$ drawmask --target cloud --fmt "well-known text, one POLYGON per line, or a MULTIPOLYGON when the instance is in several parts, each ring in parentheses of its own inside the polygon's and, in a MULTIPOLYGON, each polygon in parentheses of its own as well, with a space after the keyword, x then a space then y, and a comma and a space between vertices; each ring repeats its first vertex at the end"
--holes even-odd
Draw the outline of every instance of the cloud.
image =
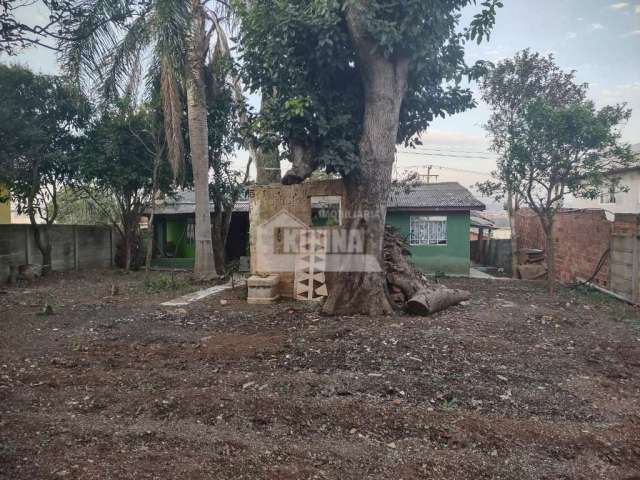
POLYGON ((640 15, 640 5, 637 5, 635 8, 635 13, 639 15, 640 15))
POLYGON ((627 2, 619 2, 621 3, 617 3, 610 5, 611 10, 612 9, 617 10, 627 9, 626 8, 631 5, 627 2))
POLYGON ((635 30, 622 35, 621 34, 621 38, 627 38, 631 37, 640 36, 640 30, 635 30))
POLYGON ((603 25, 599 23, 593 23, 591 24, 591 28, 593 31, 597 30, 601 30, 605 28, 604 25, 603 25))
POLYGON ((577 33, 575 32, 567 32, 566 37, 566 38, 572 40, 570 39, 575 39, 577 37, 577 33))

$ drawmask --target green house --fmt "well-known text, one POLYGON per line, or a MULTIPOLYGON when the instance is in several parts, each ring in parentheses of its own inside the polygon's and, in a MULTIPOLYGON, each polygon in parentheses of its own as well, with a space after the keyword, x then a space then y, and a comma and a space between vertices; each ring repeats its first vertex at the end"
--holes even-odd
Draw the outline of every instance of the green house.
POLYGON ((397 189, 390 195, 387 211, 387 224, 394 226, 408 240, 413 262, 418 268, 427 273, 444 272, 442 273, 465 275, 469 273, 470 265, 470 221, 471 211, 484 210, 486 205, 479 201, 465 188, 457 182, 445 182, 441 183, 421 184, 407 189, 397 189))
MULTIPOLYGON (((387 223, 397 228, 410 244, 413 263, 425 273, 469 274, 470 265, 470 216, 472 210, 484 210, 485 206, 465 188, 456 182, 421 184, 392 191, 388 202, 387 223)), ((192 267, 195 254, 194 239, 195 198, 192 191, 184 191, 158 205, 154 217, 154 232, 155 238, 154 261, 156 266, 164 266, 188 268, 192 267)), ((297 186, 273 185, 266 187, 270 198, 282 208, 312 228, 336 228, 341 224, 344 192, 341 180, 311 181, 297 186)), ((249 220, 250 200, 247 195, 236 203, 232 217, 225 251, 227 260, 231 261, 249 254, 249 220)))

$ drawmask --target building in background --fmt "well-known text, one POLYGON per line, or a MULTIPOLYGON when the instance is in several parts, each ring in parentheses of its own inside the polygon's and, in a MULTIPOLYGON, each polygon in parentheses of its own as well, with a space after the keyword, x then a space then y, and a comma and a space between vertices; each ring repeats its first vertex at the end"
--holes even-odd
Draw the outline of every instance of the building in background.
MULTIPOLYGON (((629 168, 616 170, 612 170, 609 174, 611 179, 619 179, 620 181, 617 187, 612 183, 609 189, 604 192, 599 198, 593 200, 581 198, 574 199, 571 203, 571 207, 581 209, 601 209, 609 212, 610 220, 613 218, 612 214, 621 213, 640 213, 640 165, 629 168), (627 191, 623 191, 622 187, 626 187, 627 191)), ((640 155, 640 144, 634 144, 631 148, 640 155)))

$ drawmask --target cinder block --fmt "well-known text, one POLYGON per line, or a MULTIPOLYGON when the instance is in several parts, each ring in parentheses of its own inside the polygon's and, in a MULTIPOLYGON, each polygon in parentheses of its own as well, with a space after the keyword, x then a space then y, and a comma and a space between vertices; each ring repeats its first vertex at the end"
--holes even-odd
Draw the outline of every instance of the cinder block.
POLYGON ((267 304, 274 303, 279 297, 279 275, 276 274, 272 274, 267 276, 252 275, 247 281, 248 293, 247 302, 251 304, 267 304))

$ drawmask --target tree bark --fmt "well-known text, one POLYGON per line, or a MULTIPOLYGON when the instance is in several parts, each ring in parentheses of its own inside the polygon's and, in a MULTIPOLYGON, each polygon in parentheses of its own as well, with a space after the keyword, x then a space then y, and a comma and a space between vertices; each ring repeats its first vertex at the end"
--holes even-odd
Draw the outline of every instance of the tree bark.
POLYGON ((550 295, 555 295, 555 284, 556 280, 555 275, 556 270, 555 265, 555 250, 553 226, 553 219, 544 217, 542 219, 543 228, 545 235, 545 252, 547 267, 547 288, 550 295))
MULTIPOLYGON (((399 121, 400 109, 406 89, 409 59, 400 58, 388 59, 377 52, 364 27, 363 4, 349 6, 346 12, 346 18, 351 38, 356 50, 364 88, 365 104, 362 135, 359 144, 360 161, 357 170, 344 178, 346 200, 344 228, 364 230, 364 253, 375 258, 383 266, 382 249, 386 216, 386 204, 390 188, 399 121)), ((363 314, 372 315, 391 314, 393 310, 388 296, 385 274, 381 272, 342 272, 335 275, 323 309, 326 314, 363 314)))
POLYGON ((128 272, 131 270, 132 244, 132 240, 131 236, 132 236, 128 226, 125 226, 125 231, 123 240, 124 242, 124 270, 128 272))
POLYGON ((468 291, 447 288, 443 285, 431 284, 423 273, 407 260, 410 255, 406 242, 395 229, 387 226, 385 230, 384 245, 384 258, 387 284, 392 291, 392 297, 395 305, 399 308, 405 307, 411 313, 422 315, 434 313, 469 299, 471 295, 468 291))
POLYGON ((280 162, 278 148, 268 148, 258 147, 255 151, 256 177, 256 183, 259 185, 267 185, 281 182, 280 162))
POLYGON ((49 224, 38 224, 35 215, 35 207, 33 206, 34 200, 29 200, 27 211, 33 231, 36 245, 42 256, 42 262, 40 274, 44 276, 51 272, 52 268, 52 249, 49 237, 48 228, 49 224))
POLYGON ((193 173, 195 196, 195 253, 194 274, 203 279, 209 279, 216 276, 216 268, 213 250, 209 198, 209 184, 208 180, 209 164, 209 155, 206 95, 204 73, 204 64, 206 48, 206 39, 203 8, 198 0, 192 0, 192 31, 189 39, 187 57, 187 95, 189 138, 193 173))
POLYGON ((514 197, 512 192, 508 192, 507 197, 507 210, 509 219, 510 227, 511 258, 511 274, 514 279, 518 278, 518 232, 515 224, 518 207, 518 201, 514 197))
MULTIPOLYGON (((258 146, 254 149, 256 172, 256 183, 259 185, 267 185, 281 182, 280 160, 279 153, 277 146, 272 147, 258 146)), ((261 111, 264 111, 271 97, 269 93, 263 91, 261 101, 261 111)))
POLYGON ((44 276, 51 272, 52 268, 52 247, 49 238, 48 225, 36 224, 34 220, 31 224, 34 231, 34 237, 36 245, 42 256, 41 276, 44 276))

